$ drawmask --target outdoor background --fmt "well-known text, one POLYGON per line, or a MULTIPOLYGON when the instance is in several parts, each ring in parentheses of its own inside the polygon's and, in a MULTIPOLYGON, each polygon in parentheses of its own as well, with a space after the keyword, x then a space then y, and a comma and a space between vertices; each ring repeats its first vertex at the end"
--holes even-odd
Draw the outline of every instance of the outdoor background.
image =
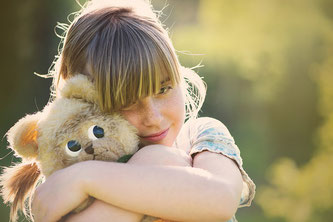
MULTIPOLYGON (((168 0, 168 6, 164 11, 163 21, 170 30, 170 34, 183 65, 191 67, 200 63, 205 66, 196 70, 208 84, 207 98, 200 116, 210 116, 221 120, 229 129, 241 151, 244 167, 257 186, 257 194, 251 207, 238 209, 237 217, 240 222, 324 222, 331 221, 333 217, 333 87, 333 1, 326 0, 168 0)), ((6 1, 2 3, 0 40, 1 44, 0 107, 0 138, 4 137, 0 144, 0 166, 7 166, 16 160, 7 148, 6 132, 19 118, 42 109, 48 100, 51 80, 38 77, 32 73, 47 73, 58 47, 59 38, 53 33, 57 22, 67 22, 67 15, 78 8, 74 0, 31 0, 29 1, 6 1)), ((8 221, 9 208, 0 203, 0 221, 8 221)), ((153 4, 158 11, 166 5, 166 0, 153 0, 153 4)))

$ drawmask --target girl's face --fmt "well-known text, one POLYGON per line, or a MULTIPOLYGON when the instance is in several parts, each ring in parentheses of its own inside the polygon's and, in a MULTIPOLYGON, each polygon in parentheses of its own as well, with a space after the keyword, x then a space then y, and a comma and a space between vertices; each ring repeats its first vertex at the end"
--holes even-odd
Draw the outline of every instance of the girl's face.
POLYGON ((159 93, 155 95, 146 97, 141 99, 131 106, 124 108, 120 111, 121 115, 134 126, 135 126, 138 131, 138 135, 140 139, 140 147, 153 144, 159 144, 168 146, 172 146, 184 122, 185 116, 185 111, 184 98, 180 84, 178 84, 174 87, 171 86, 170 82, 164 82, 162 85, 159 93))

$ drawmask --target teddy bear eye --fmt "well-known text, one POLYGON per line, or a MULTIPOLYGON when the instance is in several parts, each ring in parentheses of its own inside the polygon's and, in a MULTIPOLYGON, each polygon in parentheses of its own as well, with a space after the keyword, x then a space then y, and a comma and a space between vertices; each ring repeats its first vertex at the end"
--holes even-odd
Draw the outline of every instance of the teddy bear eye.
POLYGON ((97 140, 96 139, 104 137, 104 129, 96 125, 91 126, 88 130, 88 137, 93 140, 97 140))
POLYGON ((81 147, 80 143, 76 142, 78 141, 72 140, 70 141, 66 144, 66 153, 71 156, 75 157, 76 156, 81 152, 78 151, 81 151, 81 147))

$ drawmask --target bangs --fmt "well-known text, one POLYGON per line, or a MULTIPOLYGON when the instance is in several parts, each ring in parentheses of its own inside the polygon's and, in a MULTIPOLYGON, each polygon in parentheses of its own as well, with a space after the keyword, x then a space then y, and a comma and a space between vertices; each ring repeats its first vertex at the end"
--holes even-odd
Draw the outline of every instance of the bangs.
POLYGON ((117 28, 111 31, 105 31, 95 37, 96 44, 90 48, 99 53, 89 53, 97 56, 89 60, 94 74, 100 100, 100 106, 103 111, 108 112, 114 112, 130 105, 143 98, 159 93, 164 82, 172 86, 178 85, 180 78, 180 68, 174 51, 170 46, 171 44, 163 32, 158 27, 146 20, 134 21, 132 19, 130 24, 121 22, 111 24, 117 28), (104 40, 109 38, 109 42, 104 40))

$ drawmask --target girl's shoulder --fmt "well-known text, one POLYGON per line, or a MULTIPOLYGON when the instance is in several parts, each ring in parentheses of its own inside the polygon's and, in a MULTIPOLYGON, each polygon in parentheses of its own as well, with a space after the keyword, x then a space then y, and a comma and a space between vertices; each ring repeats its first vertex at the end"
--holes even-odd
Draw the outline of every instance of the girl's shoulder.
POLYGON ((199 118, 194 118, 187 120, 183 127, 178 135, 176 142, 176 146, 183 149, 189 153, 191 149, 196 144, 203 140, 208 141, 206 140, 212 141, 223 138, 227 140, 233 141, 233 138, 225 125, 220 121, 216 119, 209 117, 201 117, 199 118))
POLYGON ((225 125, 220 121, 214 118, 208 117, 199 117, 201 118, 189 119, 184 125, 184 130, 192 130, 193 132, 198 134, 202 136, 204 135, 211 134, 215 134, 220 135, 222 134, 231 136, 229 131, 225 125))
POLYGON ((180 134, 186 135, 190 139, 192 144, 196 142, 198 139, 213 140, 220 138, 221 139, 222 138, 234 142, 234 140, 226 126, 220 121, 216 119, 209 117, 199 117, 201 118, 190 119, 185 123, 182 129, 180 134))

